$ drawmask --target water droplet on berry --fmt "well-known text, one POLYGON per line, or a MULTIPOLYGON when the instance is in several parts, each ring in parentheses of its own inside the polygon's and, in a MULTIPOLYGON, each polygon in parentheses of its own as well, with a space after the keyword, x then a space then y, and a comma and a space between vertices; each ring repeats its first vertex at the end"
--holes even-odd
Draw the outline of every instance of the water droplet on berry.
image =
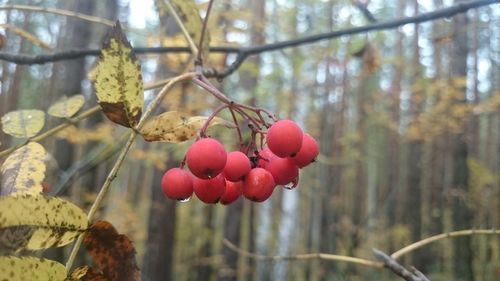
POLYGON ((178 202, 182 203, 186 203, 186 202, 190 201, 191 197, 187 197, 189 198, 182 199, 178 199, 178 202))

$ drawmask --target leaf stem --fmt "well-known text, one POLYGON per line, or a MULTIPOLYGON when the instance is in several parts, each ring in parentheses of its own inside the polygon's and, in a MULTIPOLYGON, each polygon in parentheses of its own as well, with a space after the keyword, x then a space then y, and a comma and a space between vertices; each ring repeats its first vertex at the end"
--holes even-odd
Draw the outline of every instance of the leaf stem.
MULTIPOLYGON (((115 178, 130 148, 134 142, 136 136, 153 111, 160 103, 166 94, 176 83, 194 78, 196 74, 192 72, 188 72, 171 79, 160 91, 153 101, 149 105, 136 127, 132 129, 128 140, 121 152, 117 160, 113 166, 98 194, 88 214, 88 220, 91 221, 104 198, 107 193, 112 182, 115 178)), ((83 234, 81 234, 76 241, 73 247, 67 262, 66 267, 68 271, 70 270, 83 240, 83 234)))

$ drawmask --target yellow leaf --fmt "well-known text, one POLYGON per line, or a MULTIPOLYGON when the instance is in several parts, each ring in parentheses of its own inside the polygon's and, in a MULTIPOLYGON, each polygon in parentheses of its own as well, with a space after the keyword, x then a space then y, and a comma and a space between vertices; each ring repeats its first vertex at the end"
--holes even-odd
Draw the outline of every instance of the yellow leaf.
MULTIPOLYGON (((200 16, 198 8, 194 0, 157 0, 156 3, 159 9, 161 17, 169 13, 166 7, 165 1, 170 1, 176 12, 179 16, 182 21, 184 26, 193 40, 195 44, 199 44, 201 37, 201 33, 203 25, 203 21, 200 16)), ((210 40, 210 35, 207 29, 203 41, 203 48, 199 50, 202 54, 203 58, 207 59, 210 40)))
POLYGON ((64 96, 49 108, 48 113, 50 115, 56 117, 64 118, 68 118, 74 116, 81 108, 84 104, 85 99, 84 99, 83 95, 75 95, 68 98, 68 97, 64 96))
POLYGON ((104 275, 99 272, 88 266, 80 266, 73 271, 66 281, 109 281, 104 275))
POLYGON ((114 122, 127 127, 132 127, 136 125, 141 117, 144 100, 144 89, 141 72, 140 65, 137 60, 130 44, 127 40, 118 22, 107 36, 103 46, 99 62, 95 70, 94 85, 99 102, 106 116, 114 122))
POLYGON ((13 111, 6 114, 1 118, 2 130, 6 133, 12 136, 22 138, 28 138, 34 136, 43 128, 45 121, 45 112, 38 110, 20 110, 16 111, 13 111))
POLYGON ((35 142, 31 142, 24 146, 18 149, 11 154, 2 165, 0 169, 1 180, 0 185, 0 196, 25 193, 36 194, 41 193, 43 189, 42 182, 45 177, 46 166, 44 160, 46 152, 43 146, 35 142))
POLYGON ((21 194, 23 195, 0 197, 0 252, 17 252, 21 250, 35 250, 44 249, 55 246, 57 247, 66 245, 75 239, 78 235, 86 230, 88 226, 88 221, 86 215, 80 208, 73 204, 60 198, 41 195, 21 194))
POLYGON ((65 266, 57 262, 50 260, 41 258, 33 257, 0 256, 0 272, 2 279, 0 280, 17 281, 40 280, 62 281, 66 279, 67 273, 65 266))
MULTIPOLYGON (((141 130, 141 134, 146 141, 154 141, 178 143, 188 140, 196 136, 196 132, 203 126, 208 117, 198 116, 189 117, 182 113, 175 111, 170 111, 154 117, 146 122, 146 123, 141 130)), ((216 116, 210 123, 210 127, 216 125, 223 125, 229 127, 234 127, 234 124, 216 116)))

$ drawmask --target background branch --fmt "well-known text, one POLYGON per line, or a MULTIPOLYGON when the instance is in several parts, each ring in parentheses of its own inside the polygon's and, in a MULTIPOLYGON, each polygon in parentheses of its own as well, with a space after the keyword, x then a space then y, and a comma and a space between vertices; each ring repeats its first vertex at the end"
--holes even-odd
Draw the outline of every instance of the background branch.
POLYGON ((399 276, 408 281, 430 281, 424 274, 412 267, 412 272, 408 270, 400 264, 394 259, 389 256, 383 252, 377 249, 373 249, 373 253, 375 257, 379 260, 384 263, 384 265, 394 273, 399 276))
MULTIPOLYGON (((224 78, 228 76, 238 69, 247 57, 267 52, 314 43, 319 41, 337 38, 339 37, 395 28, 408 24, 413 24, 426 22, 444 18, 449 18, 472 9, 497 3, 500 3, 500 0, 477 0, 464 3, 459 3, 449 7, 426 13, 423 13, 416 16, 408 17, 351 28, 322 33, 279 42, 257 46, 247 47, 211 47, 209 52, 228 53, 236 53, 237 56, 234 62, 223 70, 205 69, 203 73, 206 77, 224 78)), ((50 54, 32 56, 28 55, 0 52, 0 59, 14 63, 27 65, 48 63, 57 61, 81 58, 87 56, 97 56, 101 51, 97 49, 91 50, 71 50, 50 54)), ((136 54, 171 53, 181 53, 190 52, 190 48, 186 47, 161 47, 157 48, 134 48, 136 54)))

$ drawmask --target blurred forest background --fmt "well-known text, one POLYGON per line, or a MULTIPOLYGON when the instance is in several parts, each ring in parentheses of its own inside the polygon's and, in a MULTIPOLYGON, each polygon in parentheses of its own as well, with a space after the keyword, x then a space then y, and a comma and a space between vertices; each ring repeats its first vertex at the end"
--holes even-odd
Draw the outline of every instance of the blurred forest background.
MULTIPOLYGON (((320 142, 321 153, 314 165, 302 172, 299 187, 291 191, 277 188, 270 200, 260 204, 241 199, 229 206, 203 204, 195 198, 184 204, 168 200, 161 193, 160 181, 165 169, 179 165, 187 144, 151 144, 138 139, 120 172, 98 217, 111 221, 120 232, 128 235, 134 242, 144 280, 398 280, 396 276, 387 271, 338 262, 313 260, 272 262, 243 258, 223 244, 224 238, 244 250, 267 255, 283 255, 320 252, 370 258, 374 247, 390 253, 414 241, 439 233, 470 228, 500 228, 500 5, 496 4, 471 10, 463 14, 420 24, 321 41, 313 44, 270 52, 251 57, 219 86, 232 99, 274 110, 280 118, 294 118, 320 142)), ((347 0, 220 0, 215 2, 209 25, 212 46, 253 46, 428 12, 455 4, 452 0, 369 0, 362 2, 347 0)), ((90 206, 110 169, 123 141, 124 130, 113 124, 100 113, 42 142, 53 155, 46 184, 80 206, 90 206)), ((15 109, 46 109, 63 95, 82 93, 87 97, 86 109, 97 104, 87 74, 95 62, 95 56, 41 65, 19 65, 1 61, 0 116, 15 109)), ((30 54, 39 54, 77 48, 99 48, 109 26, 47 13, 0 9, 0 31, 4 36, 2 52, 30 54), (20 36, 19 29, 32 34, 36 39, 20 36)), ((0 2, 0 6, 18 4, 65 9, 123 23, 133 46, 187 46, 175 22, 159 8, 158 1, 126 0, 15 0, 0 2)), ((411 253, 402 259, 403 264, 415 266, 433 280, 497 280, 500 275, 500 238, 492 236, 473 236, 443 240, 411 253)), ((207 115, 219 102, 189 83, 176 88, 164 101, 163 109, 207 115)), ((146 83, 185 71, 188 54, 139 55, 146 83)), ((213 130, 229 149, 237 146, 236 133, 232 130, 219 128, 213 130)), ((211 53, 208 64, 220 69, 235 59, 234 55, 211 53)), ((47 251, 47 256, 64 262, 71 247, 47 251)), ((0 134, 0 151, 16 143, 6 135, 0 134)), ((54 127, 59 121, 53 118, 45 128, 54 127)), ((201 10, 207 9, 207 1, 198 1, 201 10)), ((146 91, 149 100, 156 91, 146 91)))

